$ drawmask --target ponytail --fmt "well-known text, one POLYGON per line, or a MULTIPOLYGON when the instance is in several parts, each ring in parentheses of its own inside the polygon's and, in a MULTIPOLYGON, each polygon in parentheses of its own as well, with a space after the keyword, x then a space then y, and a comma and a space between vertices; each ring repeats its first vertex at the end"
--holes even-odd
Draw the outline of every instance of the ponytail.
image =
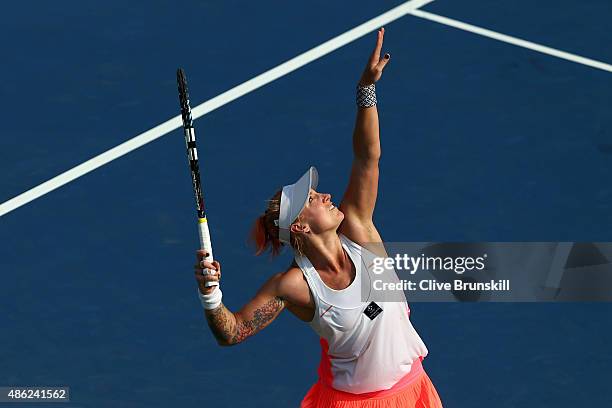
POLYGON ((256 247, 256 255, 258 256, 265 252, 269 248, 271 248, 271 255, 274 256, 278 255, 283 245, 279 239, 273 237, 268 233, 266 225, 266 215, 264 214, 256 219, 251 232, 251 238, 256 247))
POLYGON ((279 254, 281 249, 284 245, 279 239, 279 235, 278 226, 275 225, 275 220, 278 220, 280 215, 280 205, 281 191, 278 191, 268 202, 267 208, 264 214, 257 218, 253 226, 251 233, 251 238, 256 247, 256 255, 261 255, 270 247, 271 255, 275 256, 279 254))
MULTIPOLYGON (((256 247, 256 255, 262 255, 269 247, 272 256, 278 255, 285 244, 279 240, 279 227, 274 223, 279 221, 280 211, 281 189, 274 194, 274 195, 268 202, 267 208, 264 214, 257 218, 253 226, 251 233, 251 238, 256 247)), ((300 255, 303 255, 303 246, 302 241, 292 234, 290 236, 291 247, 300 255)))

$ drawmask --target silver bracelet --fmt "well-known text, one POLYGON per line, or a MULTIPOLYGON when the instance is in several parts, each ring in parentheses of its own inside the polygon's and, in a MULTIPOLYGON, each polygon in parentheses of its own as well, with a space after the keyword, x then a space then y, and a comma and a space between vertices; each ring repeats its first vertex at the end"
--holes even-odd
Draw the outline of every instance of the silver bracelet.
POLYGON ((375 88, 375 84, 372 84, 364 86, 359 84, 357 85, 356 100, 357 106, 360 108, 368 108, 376 105, 377 103, 375 88))

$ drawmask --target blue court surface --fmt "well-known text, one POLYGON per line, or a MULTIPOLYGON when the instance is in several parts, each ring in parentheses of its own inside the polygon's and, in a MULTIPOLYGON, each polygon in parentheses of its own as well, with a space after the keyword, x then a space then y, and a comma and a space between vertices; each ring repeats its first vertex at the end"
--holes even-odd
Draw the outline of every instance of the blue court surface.
MULTIPOLYGON (((315 380, 320 351, 317 336, 286 312, 260 334, 233 348, 218 348, 205 323, 192 270, 198 243, 193 199, 182 132, 177 129, 0 217, 0 386, 66 385, 71 387, 71 407, 295 407, 315 380)), ((392 57, 378 88, 383 155, 376 221, 385 241, 611 241, 612 220, 612 77, 609 71, 500 41, 413 15, 407 15, 387 24, 384 48, 392 57)), ((188 74, 193 107, 401 4, 397 1, 235 2, 108 1, 14 2, 4 5, 0 19, 2 120, 0 124, 0 204, 179 114, 175 72, 180 65, 188 74)), ((197 119, 203 183, 215 254, 223 266, 224 303, 236 311, 271 274, 283 270, 291 260, 287 250, 279 259, 255 258, 247 240, 250 227, 270 196, 283 185, 294 181, 310 164, 319 167, 321 190, 339 198, 349 177, 355 85, 376 38, 372 32, 197 119)), ((612 305, 604 303, 546 304, 412 303, 412 321, 431 352, 423 363, 446 407, 539 407, 612 406, 609 384, 612 305)), ((421 7, 423 11, 604 63, 612 63, 612 3, 608 0, 573 1, 477 0, 438 0, 421 7)))

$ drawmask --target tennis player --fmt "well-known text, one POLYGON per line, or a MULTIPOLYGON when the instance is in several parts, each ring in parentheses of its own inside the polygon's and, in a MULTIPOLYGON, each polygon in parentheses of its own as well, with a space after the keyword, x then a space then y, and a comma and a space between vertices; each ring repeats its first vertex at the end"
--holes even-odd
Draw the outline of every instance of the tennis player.
POLYGON ((383 243, 373 221, 379 175, 380 141, 375 86, 390 58, 390 54, 381 55, 384 33, 383 27, 377 32, 377 43, 357 86, 357 114, 353 140, 354 158, 349 183, 340 206, 335 206, 330 195, 317 191, 318 173, 313 166, 295 183, 285 186, 270 199, 266 211, 257 219, 253 232, 259 255, 269 248, 274 255, 284 246, 291 246, 296 260, 286 271, 272 276, 240 311, 232 312, 223 305, 220 286, 206 287, 208 281, 221 281, 221 267, 220 262, 203 262, 204 252, 198 251, 195 273, 199 288, 199 294, 211 330, 220 345, 235 345, 265 328, 285 309, 309 324, 320 337, 322 356, 319 367, 319 380, 310 389, 300 405, 304 408, 351 407, 442 407, 440 399, 421 362, 429 351, 409 321, 410 310, 406 302, 382 302, 362 301, 361 282, 373 276, 368 259, 375 255, 365 247, 366 243, 383 243))

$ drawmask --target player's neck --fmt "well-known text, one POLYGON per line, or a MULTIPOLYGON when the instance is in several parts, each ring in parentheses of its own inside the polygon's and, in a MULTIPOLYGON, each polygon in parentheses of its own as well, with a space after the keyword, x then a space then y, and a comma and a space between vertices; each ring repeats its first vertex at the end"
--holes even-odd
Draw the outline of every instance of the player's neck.
POLYGON ((321 234, 313 237, 305 243, 304 253, 318 272, 325 272, 333 274, 343 273, 346 271, 347 265, 350 266, 350 260, 348 260, 343 248, 339 237, 336 231, 326 234, 321 234))

